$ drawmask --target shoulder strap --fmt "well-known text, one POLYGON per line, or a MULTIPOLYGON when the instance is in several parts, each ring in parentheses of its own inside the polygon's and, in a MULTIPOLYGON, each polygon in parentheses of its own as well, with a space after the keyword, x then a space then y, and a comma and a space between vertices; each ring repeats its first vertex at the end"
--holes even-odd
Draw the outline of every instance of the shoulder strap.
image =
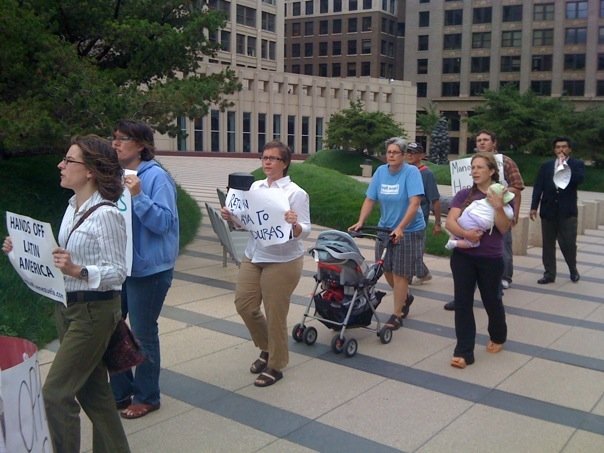
POLYGON ((115 204, 106 201, 97 204, 91 207, 87 210, 73 227, 69 234, 65 244, 65 248, 66 248, 70 238, 74 231, 96 210, 100 207, 103 206, 114 206, 115 208, 115 204))

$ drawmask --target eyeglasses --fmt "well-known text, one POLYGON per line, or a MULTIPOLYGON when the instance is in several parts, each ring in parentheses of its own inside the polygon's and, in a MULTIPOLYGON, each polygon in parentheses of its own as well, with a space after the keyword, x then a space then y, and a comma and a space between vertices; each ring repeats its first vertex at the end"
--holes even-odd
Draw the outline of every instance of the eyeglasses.
POLYGON ((135 139, 131 137, 127 136, 109 136, 106 138, 110 141, 116 141, 123 142, 134 141, 135 139))
POLYGON ((62 159, 62 161, 66 166, 71 163, 75 163, 85 165, 85 163, 83 162, 74 160, 66 156, 62 159))
POLYGON ((270 161, 272 163, 278 161, 283 161, 283 159, 279 157, 273 156, 262 156, 261 155, 260 160, 264 162, 270 161))

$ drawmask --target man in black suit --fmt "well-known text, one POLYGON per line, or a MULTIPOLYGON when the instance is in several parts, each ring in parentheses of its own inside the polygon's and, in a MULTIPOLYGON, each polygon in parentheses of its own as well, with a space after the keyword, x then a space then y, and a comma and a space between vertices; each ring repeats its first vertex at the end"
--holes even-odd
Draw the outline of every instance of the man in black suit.
POLYGON ((531 221, 536 219, 538 205, 541 219, 542 241, 542 259, 545 271, 543 277, 537 281, 540 285, 554 282, 556 277, 556 257, 555 244, 557 240, 570 272, 570 280, 576 283, 580 278, 576 264, 577 214, 577 186, 583 182, 585 174, 584 163, 580 160, 570 157, 571 151, 571 140, 567 137, 558 137, 553 140, 553 150, 556 158, 541 165, 534 186, 530 214, 531 221))

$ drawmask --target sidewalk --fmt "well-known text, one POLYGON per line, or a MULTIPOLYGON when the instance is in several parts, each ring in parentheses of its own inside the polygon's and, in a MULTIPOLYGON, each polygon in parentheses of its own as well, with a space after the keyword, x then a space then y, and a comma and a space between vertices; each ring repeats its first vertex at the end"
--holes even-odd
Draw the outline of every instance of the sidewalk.
MULTIPOLYGON (((555 284, 543 286, 535 284, 542 273, 540 248, 531 248, 526 256, 515 257, 514 285, 505 294, 509 339, 502 354, 487 354, 486 316, 478 301, 476 311, 478 333, 475 364, 462 371, 449 366, 455 342, 453 314, 441 308, 453 293, 448 260, 430 256, 425 259, 434 277, 430 283, 412 289, 416 298, 403 328, 395 333, 391 344, 382 345, 374 333, 356 329, 346 333, 359 341, 359 352, 353 359, 332 353, 329 345, 334 332, 315 322, 320 337, 313 347, 290 340, 290 361, 283 380, 266 389, 256 388, 248 368, 257 353, 232 301, 238 268, 232 264, 222 268, 222 251, 205 215, 197 237, 178 258, 175 277, 160 319, 162 358, 162 409, 141 419, 123 421, 133 452, 385 452, 389 451, 452 452, 604 452, 604 226, 578 237, 580 283, 570 283, 562 257, 558 258, 561 271, 555 284)), ((215 188, 226 186, 228 173, 252 170, 260 165, 255 160, 160 156, 160 160, 196 201, 218 205, 215 188)), ((294 294, 289 317, 290 330, 300 320, 313 288, 314 261, 307 256, 302 279, 294 294)), ((392 304, 391 293, 383 280, 379 286, 388 293, 379 309, 383 320, 390 315, 392 304)), ((83 451, 91 451, 91 426, 83 414, 83 451)), ((45 349, 39 356, 45 373, 54 353, 45 349)), ((373 255, 370 241, 358 242, 369 260, 373 255)), ((306 245, 311 246, 321 228, 316 226, 306 245)))

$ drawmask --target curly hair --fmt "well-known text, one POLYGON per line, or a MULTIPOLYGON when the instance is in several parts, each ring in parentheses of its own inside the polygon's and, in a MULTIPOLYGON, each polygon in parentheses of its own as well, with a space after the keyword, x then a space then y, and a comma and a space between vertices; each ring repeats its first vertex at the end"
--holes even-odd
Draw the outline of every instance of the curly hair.
POLYGON ((286 176, 291 163, 292 153, 291 149, 283 143, 279 141, 272 141, 265 144, 263 148, 263 152, 269 149, 277 149, 279 152, 282 160, 285 165, 285 168, 283 172, 283 176, 286 176))
MULTIPOLYGON (((494 183, 499 182, 499 168, 494 154, 490 152, 478 152, 473 155, 471 159, 472 164, 476 158, 483 158, 487 162, 487 166, 489 170, 493 170, 494 172, 491 176, 491 182, 494 183)), ((474 202, 474 196, 479 190, 475 182, 462 205, 462 211, 466 209, 473 200, 474 202)))
POLYGON ((139 121, 123 119, 115 123, 114 132, 119 132, 135 140, 134 141, 143 146, 143 150, 141 152, 141 161, 151 161, 155 156, 154 133, 152 128, 145 123, 139 121))
POLYGON ((116 153, 113 149, 109 141, 96 135, 75 136, 71 140, 71 145, 75 145, 80 148, 85 167, 92 173, 96 183, 97 189, 103 198, 116 202, 120 197, 123 191, 123 186, 122 182, 123 170, 120 165, 116 153))

